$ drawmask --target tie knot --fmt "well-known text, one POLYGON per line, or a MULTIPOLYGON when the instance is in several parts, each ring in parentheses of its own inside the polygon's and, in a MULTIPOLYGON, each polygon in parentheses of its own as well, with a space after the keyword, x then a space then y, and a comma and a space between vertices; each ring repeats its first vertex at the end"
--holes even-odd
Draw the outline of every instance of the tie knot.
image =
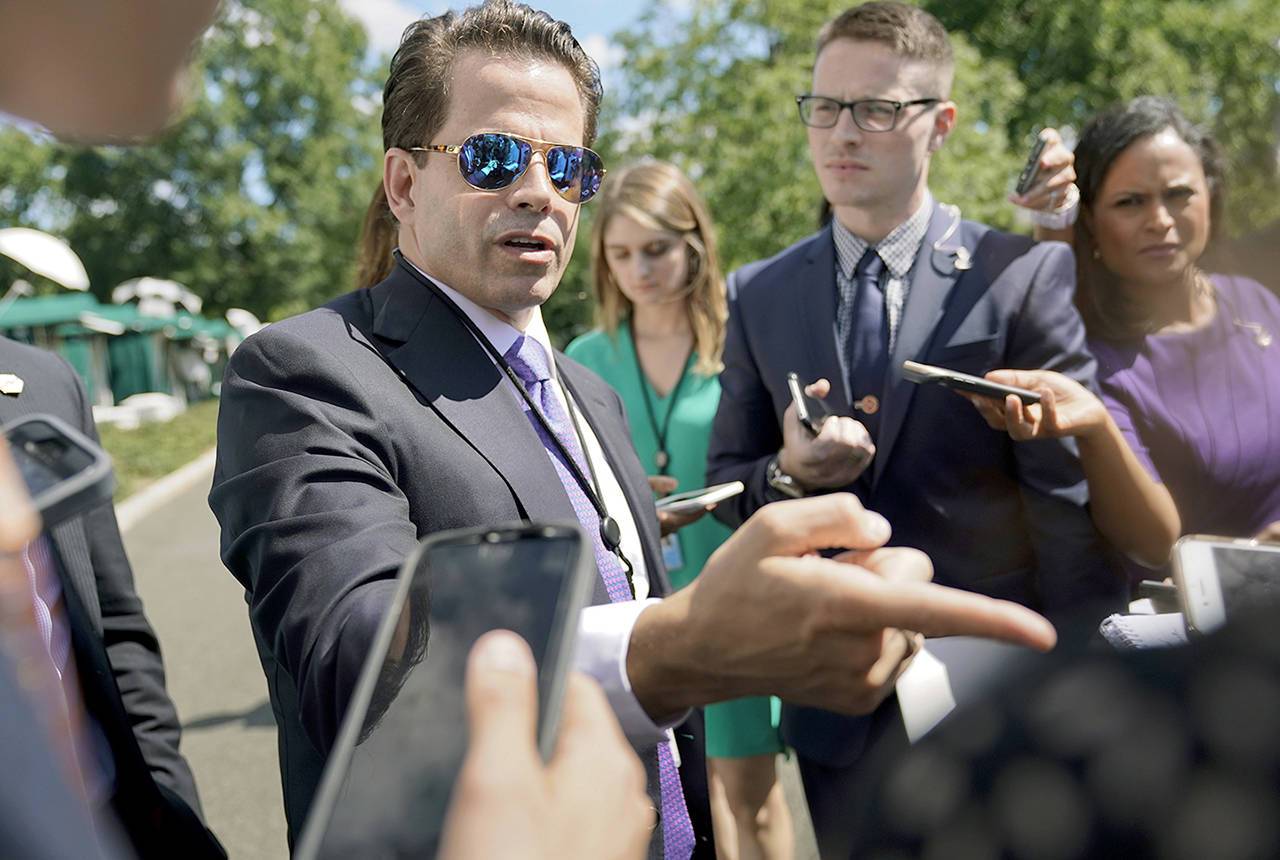
POLYGON ((548 380, 551 376, 545 352, 539 341, 521 334, 506 352, 504 358, 526 386, 548 380))
POLYGON ((861 278, 878 279, 885 266, 884 262, 878 253, 875 247, 868 247, 856 265, 854 272, 855 278, 861 278))

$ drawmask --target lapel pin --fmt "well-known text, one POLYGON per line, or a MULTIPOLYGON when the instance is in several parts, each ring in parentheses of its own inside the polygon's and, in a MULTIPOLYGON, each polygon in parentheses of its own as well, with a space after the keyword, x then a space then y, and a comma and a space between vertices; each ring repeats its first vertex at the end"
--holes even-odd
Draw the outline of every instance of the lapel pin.
POLYGON ((0 394, 15 396, 22 394, 24 383, 23 379, 16 375, 11 373, 0 373, 0 394))

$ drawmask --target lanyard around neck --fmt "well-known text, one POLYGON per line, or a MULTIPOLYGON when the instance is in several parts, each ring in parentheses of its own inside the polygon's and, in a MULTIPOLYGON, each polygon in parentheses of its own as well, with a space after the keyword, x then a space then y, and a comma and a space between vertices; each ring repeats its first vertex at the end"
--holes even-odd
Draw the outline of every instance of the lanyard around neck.
POLYGON ((654 460, 660 475, 666 475, 671 460, 667 448, 667 439, 673 414, 676 408, 681 388, 688 374, 688 367, 695 345, 691 343, 683 361, 679 378, 669 394, 670 400, 660 428, 656 417, 655 410, 650 395, 650 387, 641 365, 633 320, 628 316, 627 325, 632 347, 632 354, 646 412, 649 423, 657 441, 657 449, 654 460))
MULTIPOLYGON (((440 288, 404 259, 397 248, 393 254, 399 266, 440 298, 477 340, 512 383, 548 437, 556 447, 567 467, 597 513, 600 536, 606 548, 617 556, 623 566, 633 599, 635 595, 633 566, 621 550, 621 528, 617 521, 609 515, 594 480, 585 475, 519 377, 503 356, 469 316, 440 288)), ((566 403, 575 430, 580 440, 583 438, 574 406, 566 403)), ((583 454, 590 468, 590 459, 585 442, 582 442, 583 454)))

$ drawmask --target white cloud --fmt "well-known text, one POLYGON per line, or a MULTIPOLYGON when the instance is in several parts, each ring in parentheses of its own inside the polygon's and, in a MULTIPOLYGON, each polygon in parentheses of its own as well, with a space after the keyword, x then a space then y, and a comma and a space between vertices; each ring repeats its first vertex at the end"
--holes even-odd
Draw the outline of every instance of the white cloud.
POLYGON ((620 46, 601 33, 592 33, 579 41, 587 53, 599 66, 603 74, 609 70, 617 68, 621 63, 625 52, 620 46))
POLYGON ((372 49, 376 52, 387 53, 394 51, 405 28, 413 21, 421 17, 422 13, 401 0, 340 0, 340 4, 347 13, 360 21, 364 26, 369 36, 372 49))

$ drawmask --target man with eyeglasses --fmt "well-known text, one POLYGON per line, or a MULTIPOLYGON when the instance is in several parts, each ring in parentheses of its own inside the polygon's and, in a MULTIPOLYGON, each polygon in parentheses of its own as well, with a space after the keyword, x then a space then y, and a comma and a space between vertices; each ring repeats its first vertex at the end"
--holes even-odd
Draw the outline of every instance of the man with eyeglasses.
MULTIPOLYGON (((879 702, 917 647, 915 632, 970 632, 1049 648, 1055 637, 1047 622, 1023 608, 927 584, 929 561, 913 550, 879 548, 889 529, 851 497, 796 501, 761 513, 720 549, 695 584, 672 595, 662 562, 653 497, 631 442, 618 395, 593 374, 552 349, 538 309, 558 284, 572 250, 579 211, 605 179, 602 162, 590 149, 600 97, 599 72, 564 25, 525 6, 497 1, 411 24, 392 60, 383 100, 384 192, 400 253, 386 279, 297 317, 272 324, 239 346, 224 377, 212 505, 222 527, 222 559, 244 587, 280 733, 282 778, 291 833, 298 833, 380 619, 392 599, 396 570, 421 537, 441 530, 528 520, 578 520, 591 538, 599 573, 593 603, 581 616, 575 664, 597 679, 645 768, 655 827, 648 856, 676 860, 713 854, 700 739, 689 711, 711 701, 773 693, 847 712, 866 712, 879 702), (862 551, 841 561, 811 557, 811 551, 839 543, 862 551)), ((565 831, 560 856, 578 856, 577 834, 565 831)))
MULTIPOLYGON (((920 547, 932 558, 938 582, 1019 602, 1062 620, 1079 613, 1097 620, 1107 606, 1124 604, 1124 585, 1088 517, 1086 485, 1072 441, 1020 444, 991 429, 962 397, 941 387, 914 385, 900 375, 904 359, 980 375, 998 367, 1055 368, 1092 387, 1095 369, 1073 301, 1074 267, 1068 247, 1001 233, 960 217, 960 211, 932 198, 928 186, 929 165, 957 123, 957 106, 948 99, 954 66, 946 30, 930 14, 907 4, 875 1, 851 8, 826 24, 819 33, 811 91, 796 97, 817 176, 833 216, 823 229, 771 258, 747 265, 729 276, 731 307, 721 380, 723 392, 710 443, 708 482, 743 480, 746 492, 717 506, 716 515, 735 526, 771 500, 848 491, 891 522, 893 545, 920 547), (786 380, 793 370, 834 414, 814 433, 798 419, 786 380)), ((902 732, 893 707, 884 708, 868 721, 790 705, 784 705, 783 737, 796 748, 823 856, 847 855, 859 790, 857 764, 872 737, 886 739, 902 732)))

